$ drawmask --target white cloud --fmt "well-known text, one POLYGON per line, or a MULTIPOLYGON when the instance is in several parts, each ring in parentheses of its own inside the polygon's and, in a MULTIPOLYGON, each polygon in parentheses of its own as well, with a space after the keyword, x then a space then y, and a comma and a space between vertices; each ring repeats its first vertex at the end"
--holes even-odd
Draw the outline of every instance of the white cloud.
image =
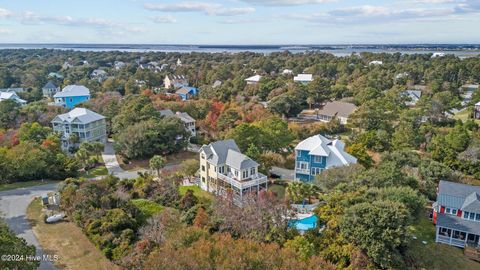
POLYGON ((8 17, 11 16, 12 13, 8 10, 1 8, 0 9, 0 18, 4 17, 8 17))
POLYGON ((240 0, 240 1, 252 4, 264 5, 269 6, 286 6, 301 5, 314 4, 318 4, 335 1, 336 0, 240 0))
POLYGON ((174 4, 156 4, 148 3, 143 6, 147 9, 152 11, 171 12, 202 12, 208 15, 225 16, 233 16, 254 13, 255 9, 251 7, 239 8, 227 8, 220 4, 213 3, 199 2, 181 2, 174 4))
POLYGON ((177 21, 176 18, 170 15, 166 15, 164 16, 157 16, 152 18, 152 20, 156 23, 164 24, 169 23, 175 23, 177 21))

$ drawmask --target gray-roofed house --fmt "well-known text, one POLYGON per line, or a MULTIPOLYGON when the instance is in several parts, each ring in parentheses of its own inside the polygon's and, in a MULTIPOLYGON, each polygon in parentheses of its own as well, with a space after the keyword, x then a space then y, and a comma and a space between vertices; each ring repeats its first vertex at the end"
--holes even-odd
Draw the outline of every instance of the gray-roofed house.
POLYGON ((357 110, 357 106, 351 103, 342 102, 338 101, 334 101, 332 102, 328 102, 324 105, 322 109, 318 110, 303 110, 298 116, 298 118, 308 120, 312 120, 324 122, 329 122, 335 118, 339 120, 341 124, 347 124, 350 116, 353 113, 357 110))
POLYGON ((200 155, 200 168, 199 172, 200 176, 199 186, 204 190, 232 200, 237 205, 242 205, 243 200, 246 195, 251 194, 257 195, 262 191, 267 189, 267 177, 258 171, 259 164, 247 156, 241 153, 237 145, 234 140, 230 140, 217 141, 207 145, 203 145, 199 151, 200 155))
POLYGON ((463 248, 467 246, 476 248, 480 248, 480 187, 465 184, 446 181, 441 180, 438 187, 437 200, 433 205, 433 222, 436 226, 436 242, 442 243, 463 248))
POLYGON ((173 113, 171 110, 167 109, 165 110, 161 110, 160 112, 161 116, 168 117, 176 117, 180 119, 184 124, 187 131, 191 133, 191 136, 196 136, 196 125, 195 127, 196 120, 187 113, 185 112, 179 112, 173 113))
POLYGON ((476 119, 480 119, 480 102, 479 102, 475 104, 474 107, 474 118, 476 119))
POLYGON ((105 143, 107 138, 106 133, 106 126, 105 117, 88 109, 82 108, 76 108, 67 113, 56 116, 51 122, 52 123, 54 132, 61 134, 62 148, 66 150, 77 146, 83 142, 91 142, 96 141, 105 143), (72 140, 72 135, 76 136, 77 140, 72 140))
POLYGON ((52 81, 48 81, 44 86, 42 89, 43 96, 48 98, 52 98, 56 93, 60 92, 61 88, 55 85, 52 81))
POLYGON ((107 79, 108 75, 108 74, 105 70, 101 69, 96 69, 92 71, 90 75, 90 78, 99 81, 97 82, 102 82, 107 79))
POLYGON ((8 90, 9 89, 0 89, 0 102, 4 101, 5 100, 12 100, 16 102, 18 104, 22 106, 26 105, 27 103, 27 101, 22 99, 18 96, 16 92, 8 90))
POLYGON ((56 93, 53 97, 54 97, 55 105, 57 106, 61 106, 72 109, 78 104, 86 101, 90 99, 90 90, 86 87, 82 85, 69 85, 64 87, 61 92, 56 93))
POLYGON ((401 95, 402 97, 406 98, 405 105, 408 106, 415 106, 420 99, 422 95, 422 92, 419 90, 407 90, 401 93, 401 95))

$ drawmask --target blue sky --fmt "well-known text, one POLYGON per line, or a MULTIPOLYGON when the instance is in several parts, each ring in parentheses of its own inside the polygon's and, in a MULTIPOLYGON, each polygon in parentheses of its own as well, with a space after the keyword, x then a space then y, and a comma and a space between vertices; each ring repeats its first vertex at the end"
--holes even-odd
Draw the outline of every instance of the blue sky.
POLYGON ((222 1, 142 0, 0 0, 0 43, 144 43, 167 44, 339 44, 364 43, 480 43, 480 0, 392 0, 388 1, 338 0, 226 0, 222 1))

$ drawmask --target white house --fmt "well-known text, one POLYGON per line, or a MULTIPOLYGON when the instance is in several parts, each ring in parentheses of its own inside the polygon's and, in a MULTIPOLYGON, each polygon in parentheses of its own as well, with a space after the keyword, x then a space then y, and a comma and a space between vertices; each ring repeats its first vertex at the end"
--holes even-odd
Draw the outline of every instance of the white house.
POLYGON ((88 109, 82 108, 76 108, 67 113, 56 116, 51 122, 52 123, 54 132, 61 134, 62 146, 64 150, 77 146, 83 142, 91 142, 95 141, 105 143, 107 138, 106 133, 106 126, 105 117, 88 109), (70 138, 74 134, 78 140, 74 141, 70 138))
POLYGON ((298 83, 307 84, 313 81, 313 75, 311 74, 298 74, 298 75, 294 77, 294 82, 298 83))
POLYGON ((255 85, 259 83, 262 77, 261 75, 255 75, 251 77, 250 77, 244 80, 246 81, 248 85, 255 85))
POLYGON ((124 62, 120 61, 115 61, 114 64, 114 68, 117 70, 123 69, 126 65, 124 62))
POLYGON ((251 194, 258 195, 260 191, 267 190, 268 181, 266 176, 258 172, 258 168, 259 164, 247 156, 241 153, 235 141, 230 139, 228 140, 214 142, 208 145, 203 145, 199 151, 200 155, 200 168, 199 172, 200 178, 199 185, 202 189, 215 194, 221 196, 231 199, 237 205, 242 205, 243 200, 246 195, 251 194))
POLYGON ((445 55, 445 53, 441 52, 436 52, 432 54, 431 58, 444 57, 445 55))
POLYGON ((189 83, 187 79, 184 75, 167 75, 164 80, 164 84, 165 88, 169 89, 178 88, 189 85, 189 83))
POLYGON ((369 62, 369 65, 383 65, 383 61, 374 60, 374 61, 369 62))
POLYGON ((283 75, 289 75, 293 74, 293 70, 289 69, 284 69, 282 72, 283 75))
POLYGON ((405 101, 405 105, 410 106, 415 106, 420 99, 422 95, 422 92, 418 90, 407 90, 403 92, 400 94, 408 100, 405 101))
POLYGON ((100 82, 104 81, 108 76, 107 72, 104 70, 100 69, 96 69, 91 72, 90 77, 92 79, 98 80, 100 82))
POLYGON ((1 102, 5 100, 12 100, 19 104, 19 105, 23 106, 27 104, 27 101, 24 100, 19 97, 16 92, 0 90, 0 102, 1 102))
POLYGON ((191 133, 191 136, 196 136, 196 128, 195 126, 196 120, 189 115, 188 113, 184 112, 179 112, 173 113, 171 110, 167 109, 165 110, 161 110, 160 112, 161 116, 168 117, 176 117, 180 119, 184 124, 187 131, 191 133))
POLYGON ((315 135, 304 140, 295 147, 295 181, 309 182, 314 180, 315 176, 319 174, 323 171, 333 167, 339 167, 357 163, 357 159, 345 151, 345 145, 343 141, 337 139, 333 140, 330 140, 321 135, 315 135))
POLYGON ((48 81, 44 86, 42 89, 43 96, 49 98, 53 97, 56 93, 60 92, 60 87, 56 86, 52 81, 48 81))

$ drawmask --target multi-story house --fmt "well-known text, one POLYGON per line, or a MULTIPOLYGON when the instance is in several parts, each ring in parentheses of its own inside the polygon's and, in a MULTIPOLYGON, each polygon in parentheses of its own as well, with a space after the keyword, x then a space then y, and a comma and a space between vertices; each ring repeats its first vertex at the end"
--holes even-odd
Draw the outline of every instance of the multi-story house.
POLYGON ((180 119, 184 124, 187 131, 190 132, 192 137, 196 137, 196 128, 195 126, 196 120, 189 115, 188 113, 184 112, 179 112, 173 113, 171 110, 167 109, 165 110, 161 110, 160 112, 161 116, 168 117, 176 117, 180 119))
POLYGON ((351 164, 357 163, 357 159, 344 151, 345 145, 341 140, 330 140, 321 135, 316 135, 306 139, 298 144, 295 148, 295 181, 309 182, 314 180, 316 175, 320 174, 323 171, 330 168, 335 167, 347 166, 351 164))
POLYGON ((480 102, 479 102, 475 104, 474 107, 474 118, 476 119, 480 119, 480 102))
POLYGON ((53 97, 56 93, 60 92, 60 87, 57 87, 52 81, 48 81, 42 89, 43 95, 45 97, 49 98, 53 97))
POLYGON ((64 150, 76 147, 83 142, 91 142, 96 141, 106 143, 107 138, 106 133, 106 124, 105 117, 88 109, 82 108, 76 108, 67 113, 56 116, 51 122, 53 126, 53 131, 57 133, 61 134, 62 146, 64 150))
POLYGON ((433 205, 433 222, 436 226, 436 242, 446 244, 463 248, 467 246, 475 248, 480 247, 480 187, 446 181, 441 180, 439 184, 437 192, 437 200, 433 205))
POLYGON ((182 87, 176 91, 176 94, 184 101, 188 100, 195 96, 199 93, 199 89, 194 87, 186 86, 184 86, 182 87))
POLYGON ((55 105, 65 107, 71 109, 75 107, 78 103, 84 102, 90 99, 90 91, 87 87, 80 85, 68 85, 60 92, 56 93, 53 97, 54 97, 55 105))
POLYGON ((248 195, 258 195, 260 191, 267 189, 267 177, 258 171, 259 164, 245 155, 241 153, 235 141, 230 139, 221 141, 214 142, 208 145, 203 145, 199 151, 200 155, 200 167, 199 174, 200 178, 199 185, 202 189, 215 194, 219 196, 223 196, 231 199, 237 205, 242 205, 243 199, 248 195))
POLYGON ((305 85, 313 81, 313 75, 311 74, 299 74, 293 78, 295 83, 300 83, 305 85))
POLYGON ((184 75, 167 75, 164 80, 164 84, 165 88, 170 89, 178 88, 190 85, 187 79, 184 75))

